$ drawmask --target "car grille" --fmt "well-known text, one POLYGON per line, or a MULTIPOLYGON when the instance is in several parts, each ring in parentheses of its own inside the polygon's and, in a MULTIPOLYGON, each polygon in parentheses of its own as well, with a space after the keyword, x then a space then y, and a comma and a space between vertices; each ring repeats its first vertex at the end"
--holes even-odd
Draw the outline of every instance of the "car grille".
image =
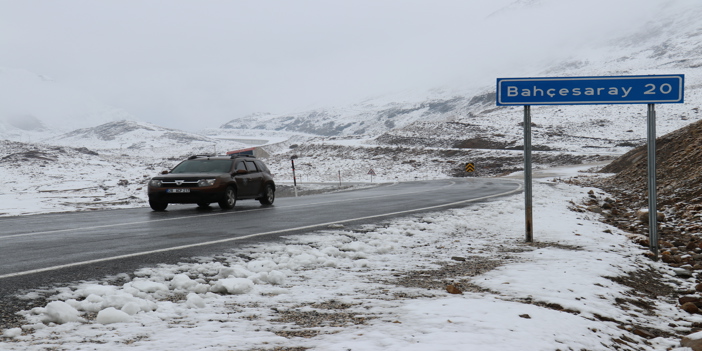
POLYGON ((197 187, 198 185, 198 180, 163 180, 162 183, 162 187, 197 187))

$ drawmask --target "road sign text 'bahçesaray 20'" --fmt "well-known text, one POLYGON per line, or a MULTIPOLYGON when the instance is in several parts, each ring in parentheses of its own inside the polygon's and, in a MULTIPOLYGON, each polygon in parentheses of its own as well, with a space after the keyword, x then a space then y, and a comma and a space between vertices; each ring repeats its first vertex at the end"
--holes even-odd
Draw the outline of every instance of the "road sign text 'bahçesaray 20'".
MULTIPOLYGON (((531 122, 531 105, 568 105, 591 104, 648 104, 647 127, 647 176, 647 182, 649 202, 649 213, 657 213, 656 156, 655 105, 667 103, 684 103, 684 74, 676 75, 616 76, 584 77, 530 78, 497 78, 496 104, 502 106, 524 105, 524 177, 526 242, 533 241, 532 193, 531 122)), ((649 215, 649 244, 655 258, 658 259, 658 249, 657 216, 649 215)))
POLYGON ((684 75, 651 75, 641 76, 569 77, 545 78, 497 78, 497 105, 563 105, 586 104, 641 104, 684 103, 684 75))

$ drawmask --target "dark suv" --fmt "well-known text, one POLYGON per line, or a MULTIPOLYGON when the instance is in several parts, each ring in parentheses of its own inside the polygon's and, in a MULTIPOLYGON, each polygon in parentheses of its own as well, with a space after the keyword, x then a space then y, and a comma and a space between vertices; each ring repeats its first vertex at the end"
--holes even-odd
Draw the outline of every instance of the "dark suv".
POLYGON ((151 179, 148 186, 149 204, 154 211, 164 211, 170 203, 194 203, 201 207, 208 207, 210 203, 217 202, 222 209, 230 209, 234 207, 237 200, 246 199, 256 199, 263 205, 271 205, 275 198, 275 184, 269 171, 263 162, 251 156, 233 155, 235 156, 193 156, 183 161, 170 171, 151 179))

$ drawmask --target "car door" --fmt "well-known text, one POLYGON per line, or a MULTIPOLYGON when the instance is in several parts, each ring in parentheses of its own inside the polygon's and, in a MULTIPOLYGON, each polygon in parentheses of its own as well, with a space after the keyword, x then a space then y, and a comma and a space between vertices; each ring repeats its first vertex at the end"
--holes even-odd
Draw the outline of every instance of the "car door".
POLYGON ((258 169, 254 161, 250 160, 246 160, 246 165, 248 172, 247 177, 248 175, 248 186, 250 192, 248 196, 257 196, 261 192, 261 188, 263 181, 263 175, 262 170, 258 169))
POLYGON ((234 170, 233 176, 235 181, 237 185, 237 197, 247 197, 251 196, 251 192, 250 188, 249 183, 250 176, 247 169, 246 162, 242 160, 243 161, 237 161, 235 165, 234 170))

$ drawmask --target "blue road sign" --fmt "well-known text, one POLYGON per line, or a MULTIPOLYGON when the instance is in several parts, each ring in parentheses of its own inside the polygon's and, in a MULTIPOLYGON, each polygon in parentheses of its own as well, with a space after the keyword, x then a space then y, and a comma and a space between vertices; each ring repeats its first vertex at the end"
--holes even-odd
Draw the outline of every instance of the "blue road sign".
POLYGON ((649 75, 647 76, 617 76, 583 77, 529 78, 497 78, 497 105, 566 105, 589 104, 643 104, 684 103, 684 75, 649 75))

